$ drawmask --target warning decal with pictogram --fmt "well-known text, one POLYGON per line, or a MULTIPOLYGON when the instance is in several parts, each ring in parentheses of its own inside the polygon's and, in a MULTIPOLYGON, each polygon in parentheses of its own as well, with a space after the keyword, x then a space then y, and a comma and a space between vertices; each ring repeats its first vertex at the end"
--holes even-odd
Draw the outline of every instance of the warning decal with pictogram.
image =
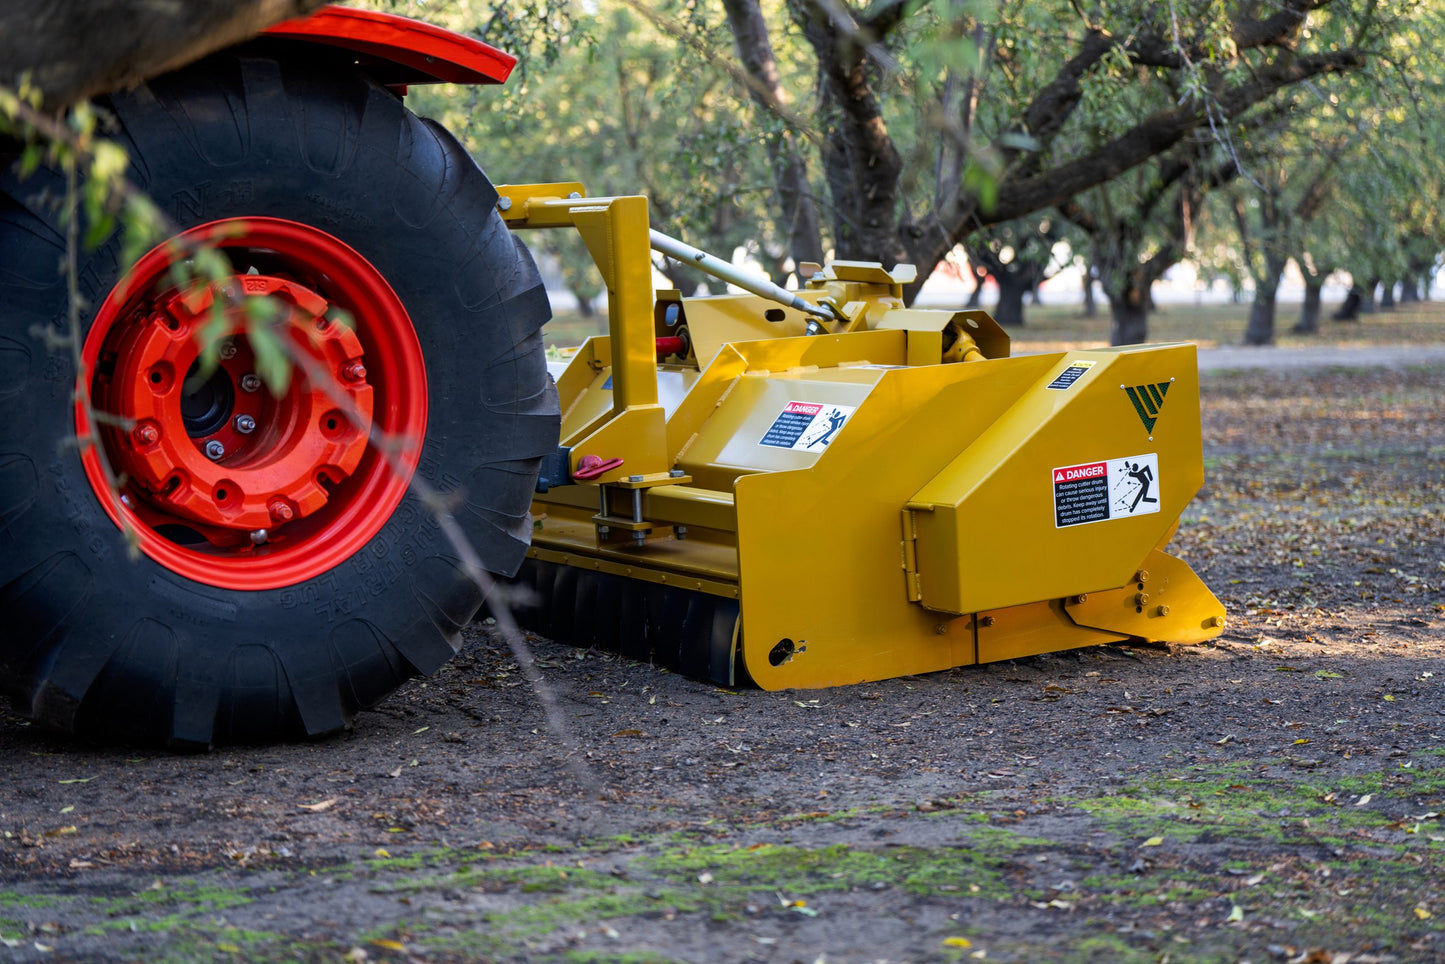
POLYGON ((854 411, 855 407, 811 402, 789 401, 759 441, 761 445, 795 450, 821 452, 826 448, 854 411))
POLYGON ((1056 527, 1061 528, 1087 523, 1135 516, 1159 512, 1160 486, 1157 453, 1051 469, 1056 527))

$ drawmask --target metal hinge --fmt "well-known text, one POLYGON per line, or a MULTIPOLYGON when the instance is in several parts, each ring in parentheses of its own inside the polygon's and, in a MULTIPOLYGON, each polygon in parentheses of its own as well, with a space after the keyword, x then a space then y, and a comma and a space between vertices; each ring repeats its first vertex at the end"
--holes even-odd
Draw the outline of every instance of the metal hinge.
POLYGON ((910 602, 921 602, 921 585, 917 562, 917 533, 913 510, 905 508, 902 512, 902 566, 905 576, 907 597, 910 602))

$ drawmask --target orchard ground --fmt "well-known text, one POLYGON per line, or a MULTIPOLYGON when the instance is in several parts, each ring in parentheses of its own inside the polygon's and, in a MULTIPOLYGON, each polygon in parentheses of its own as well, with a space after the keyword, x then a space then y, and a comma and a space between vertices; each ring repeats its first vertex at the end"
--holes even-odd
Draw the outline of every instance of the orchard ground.
MULTIPOLYGON (((1285 337, 1264 355, 1236 349, 1245 308, 1169 309, 1153 317, 1153 337, 1202 343, 1206 482, 1173 544, 1227 604, 1230 626, 1216 643, 1192 647, 1091 649, 820 692, 729 691, 614 657, 533 640, 538 666, 571 734, 553 732, 505 640, 477 624, 455 662, 366 713, 344 737, 287 747, 222 749, 186 757, 58 740, 7 712, 0 721, 0 957, 18 961, 1167 961, 1425 962, 1445 953, 1445 539, 1445 311, 1428 303, 1325 328, 1316 339, 1285 337)), ((1108 324, 1052 309, 1033 312, 1015 344, 1022 351, 1100 344, 1108 324)))

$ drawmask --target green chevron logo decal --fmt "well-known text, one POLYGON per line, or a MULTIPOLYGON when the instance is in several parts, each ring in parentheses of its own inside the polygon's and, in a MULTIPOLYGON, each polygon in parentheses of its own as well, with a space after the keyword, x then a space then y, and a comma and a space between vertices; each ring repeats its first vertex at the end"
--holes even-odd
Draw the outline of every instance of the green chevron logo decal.
POLYGON ((1165 382, 1131 387, 1126 387, 1126 392, 1147 432, 1152 434, 1172 382, 1165 382))

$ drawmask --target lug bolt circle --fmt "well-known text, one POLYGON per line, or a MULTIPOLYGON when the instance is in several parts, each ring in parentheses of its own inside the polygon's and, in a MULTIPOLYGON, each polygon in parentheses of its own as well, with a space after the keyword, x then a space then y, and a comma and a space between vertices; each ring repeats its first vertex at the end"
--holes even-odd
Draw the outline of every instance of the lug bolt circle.
POLYGON ((249 434, 255 431, 256 425, 255 419, 249 415, 243 414, 236 416, 233 422, 236 431, 242 434, 249 434))
POLYGON ((206 443, 204 450, 206 455, 213 460, 220 460, 225 454, 225 448, 223 443, 214 439, 206 443))
POLYGON ((160 431, 158 426, 152 422, 146 421, 135 426, 132 435, 136 442, 145 445, 152 445, 160 440, 160 431))
POLYGON ((294 512, 290 505, 280 499, 276 499, 269 502, 268 509, 271 516, 276 522, 281 523, 290 521, 294 516, 294 512))
POLYGON ((240 386, 242 390, 249 393, 253 393, 257 391, 261 388, 261 379, 255 373, 246 373, 240 379, 240 386))

